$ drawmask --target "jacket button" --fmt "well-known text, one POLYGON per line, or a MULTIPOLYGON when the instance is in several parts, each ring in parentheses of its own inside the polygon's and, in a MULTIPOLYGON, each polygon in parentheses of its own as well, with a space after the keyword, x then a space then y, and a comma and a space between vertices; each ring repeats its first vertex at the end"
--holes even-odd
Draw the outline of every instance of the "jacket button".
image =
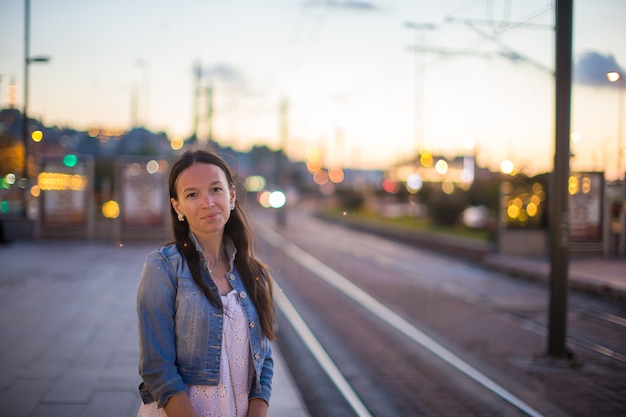
POLYGON ((236 280, 235 279, 235 278, 234 274, 230 273, 232 274, 229 274, 229 279, 232 281, 236 280))
POLYGON ((260 357, 260 354, 258 353, 257 352, 254 356, 254 357, 257 361, 260 357))
POLYGON ((253 329, 254 329, 255 325, 255 322, 251 322, 249 325, 250 328, 253 329))
POLYGON ((248 297, 247 296, 246 292, 243 291, 239 293, 240 298, 244 299, 248 297))

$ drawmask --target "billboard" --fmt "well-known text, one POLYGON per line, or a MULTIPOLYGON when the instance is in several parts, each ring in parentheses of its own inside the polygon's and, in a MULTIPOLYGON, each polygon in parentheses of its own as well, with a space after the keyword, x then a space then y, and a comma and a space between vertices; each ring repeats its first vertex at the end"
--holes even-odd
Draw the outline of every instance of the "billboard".
POLYGON ((41 224, 76 225, 83 225, 87 224, 89 201, 91 190, 90 184, 92 177, 87 160, 72 156, 72 158, 47 158, 42 163, 42 169, 37 178, 37 185, 41 193, 41 224))
POLYGON ((147 161, 137 160, 125 160, 121 165, 121 199, 122 207, 121 214, 123 227, 162 227, 169 207, 169 200, 167 192, 167 172, 169 165, 165 160, 151 160, 147 161))
POLYGON ((572 242, 581 241, 602 241, 604 178, 603 172, 573 172, 570 176, 568 182, 570 224, 570 239, 572 242))

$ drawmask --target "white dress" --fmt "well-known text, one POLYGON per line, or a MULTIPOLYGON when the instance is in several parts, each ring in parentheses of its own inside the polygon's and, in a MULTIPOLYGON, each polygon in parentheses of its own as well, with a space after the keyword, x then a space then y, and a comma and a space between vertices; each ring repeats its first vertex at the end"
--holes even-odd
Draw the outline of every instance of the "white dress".
MULTIPOLYGON (((222 340, 220 378, 218 386, 207 386, 193 385, 188 387, 187 392, 196 411, 200 417, 245 417, 248 409, 248 397, 252 379, 249 349, 249 339, 246 316, 240 304, 235 290, 231 290, 226 296, 221 296, 224 307, 224 332, 222 340)), ((157 402, 147 404, 141 404, 137 417, 166 417, 164 410, 157 408, 157 402)))

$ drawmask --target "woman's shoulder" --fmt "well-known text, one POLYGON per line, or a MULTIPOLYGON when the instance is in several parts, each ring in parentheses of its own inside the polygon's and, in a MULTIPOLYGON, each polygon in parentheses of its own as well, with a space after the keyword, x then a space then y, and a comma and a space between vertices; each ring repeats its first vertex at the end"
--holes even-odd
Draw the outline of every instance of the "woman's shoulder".
POLYGON ((176 265, 180 263, 182 257, 175 243, 171 243, 160 247, 160 248, 151 252, 147 256, 146 263, 161 263, 166 262, 172 265, 176 265))

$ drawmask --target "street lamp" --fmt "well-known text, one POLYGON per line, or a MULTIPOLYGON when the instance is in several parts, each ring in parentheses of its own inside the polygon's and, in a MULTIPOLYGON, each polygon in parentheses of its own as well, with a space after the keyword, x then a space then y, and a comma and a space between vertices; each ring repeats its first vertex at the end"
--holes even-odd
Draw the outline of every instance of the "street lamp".
POLYGON ((23 110, 22 137, 24 149, 23 182, 24 187, 22 197, 22 218, 27 219, 27 207, 29 187, 28 160, 29 156, 28 113, 29 89, 29 67, 31 63, 42 63, 49 62, 50 58, 46 56, 40 56, 30 57, 30 41, 29 37, 30 27, 30 0, 25 0, 25 11, 24 15, 25 19, 24 30, 24 87, 23 110))
POLYGON ((622 160, 624 157, 624 150, 622 146, 622 131, 624 107, 624 79, 623 75, 619 72, 615 71, 611 71, 606 74, 607 78, 610 82, 617 82, 620 89, 619 93, 618 112, 617 146, 617 165, 616 163, 617 171, 617 180, 621 179, 622 174, 621 170, 622 160))

